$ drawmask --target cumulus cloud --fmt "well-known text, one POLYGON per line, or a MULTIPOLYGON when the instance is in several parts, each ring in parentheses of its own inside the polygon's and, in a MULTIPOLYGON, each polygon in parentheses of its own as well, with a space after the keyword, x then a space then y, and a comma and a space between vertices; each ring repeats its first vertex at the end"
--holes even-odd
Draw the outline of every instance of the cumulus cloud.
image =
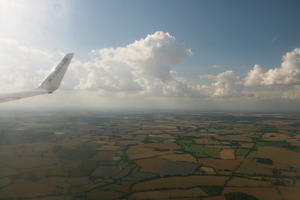
POLYGON ((276 85, 292 85, 299 84, 300 82, 300 48, 297 48, 292 51, 287 53, 283 56, 281 66, 276 68, 270 69, 267 71, 263 71, 259 65, 255 65, 253 69, 250 71, 245 79, 245 85, 248 86, 254 86, 263 85, 267 86, 276 85))
MULTIPOLYGON (((187 99, 200 99, 203 101, 237 99, 244 98, 259 98, 264 99, 269 98, 298 99, 300 96, 299 90, 300 86, 300 49, 296 49, 285 54, 279 67, 267 70, 263 70, 260 65, 256 65, 248 73, 245 77, 241 77, 231 70, 226 71, 215 75, 210 74, 200 75, 201 79, 209 80, 207 84, 199 85, 192 85, 185 79, 179 76, 173 68, 174 65, 180 65, 182 61, 192 55, 192 51, 176 41, 175 37, 168 33, 159 31, 149 35, 123 47, 98 49, 91 51, 89 60, 84 61, 74 58, 67 74, 62 84, 61 89, 78 90, 90 91, 93 95, 112 96, 130 96, 138 98, 143 97, 167 97, 183 97, 187 99)), ((1 84, 0 89, 3 91, 11 91, 19 89, 29 89, 37 86, 49 72, 51 68, 61 59, 64 53, 26 47, 18 42, 12 40, 0 39, 0 69, 2 73, 0 74, 1 84)))
MULTIPOLYGON (((178 76, 176 71, 172 70, 172 66, 180 64, 186 58, 192 55, 192 51, 176 41, 175 37, 168 33, 159 31, 138 40, 124 47, 112 48, 107 48, 91 51, 91 59, 87 61, 76 60, 76 56, 62 84, 62 89, 88 90, 95 91, 102 91, 102 93, 131 94, 149 96, 176 96, 180 97, 189 96, 198 96, 203 87, 195 87, 191 85, 183 78, 178 76)), ((62 54, 58 52, 53 52, 31 48, 25 46, 15 41, 0 39, 1 69, 3 73, 0 75, 2 88, 7 90, 24 89, 28 89, 37 86, 45 75, 49 72, 49 66, 56 64, 62 54)))
POLYGON ((243 82, 241 78, 237 75, 236 75, 234 71, 230 70, 227 71, 223 72, 222 72, 216 75, 208 74, 200 75, 199 78, 203 80, 210 80, 211 84, 210 85, 206 85, 198 86, 198 88, 202 87, 201 88, 206 90, 205 94, 207 96, 220 98, 237 97, 242 96, 243 84, 243 82))
POLYGON ((213 84, 214 92, 213 96, 220 97, 236 97, 241 95, 242 85, 242 83, 240 79, 233 71, 229 70, 221 73, 216 76, 215 81, 213 84))
POLYGON ((282 58, 282 62, 279 67, 273 68, 267 70, 263 70, 258 64, 254 65, 253 69, 249 71, 247 75, 244 80, 244 91, 252 91, 255 96, 266 99, 267 98, 272 98, 295 99, 300 99, 299 87, 300 88, 300 48, 296 48, 291 51, 286 53, 282 58))
POLYGON ((236 97, 256 97, 262 99, 280 98, 289 99, 296 99, 300 98, 299 87, 300 89, 300 49, 298 48, 286 53, 282 58, 282 62, 280 66, 276 68, 272 68, 267 70, 263 70, 259 64, 254 65, 253 69, 249 71, 246 77, 242 78, 238 76, 231 70, 220 73, 216 75, 207 74, 203 75, 200 75, 200 79, 208 79, 214 81, 208 87, 210 91, 210 97, 226 98, 231 97, 235 98, 236 97))
POLYGON ((256 86, 260 85, 263 81, 263 76, 262 78, 263 72, 260 66, 261 65, 256 64, 250 72, 248 72, 248 74, 245 78, 245 86, 256 86))
POLYGON ((172 66, 180 63, 186 58, 192 54, 191 50, 184 47, 184 45, 177 43, 175 37, 166 32, 155 32, 156 33, 147 36, 124 47, 112 48, 106 48, 92 51, 93 59, 84 63, 79 63, 85 70, 86 76, 81 76, 79 83, 74 87, 78 89, 117 91, 135 91, 147 95, 186 95, 186 94, 190 88, 186 81, 176 75, 176 72, 172 70, 172 66))

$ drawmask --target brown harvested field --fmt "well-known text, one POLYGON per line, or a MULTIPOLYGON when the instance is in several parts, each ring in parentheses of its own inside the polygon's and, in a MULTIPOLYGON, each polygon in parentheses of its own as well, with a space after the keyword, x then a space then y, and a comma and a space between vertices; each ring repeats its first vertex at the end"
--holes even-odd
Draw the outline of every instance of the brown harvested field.
POLYGON ((257 186, 263 187, 267 187, 268 185, 268 187, 272 186, 272 183, 270 182, 254 180, 250 179, 237 177, 233 177, 228 183, 227 186, 238 187, 259 187, 257 186))
POLYGON ((141 134, 137 135, 136 135, 134 139, 139 142, 140 142, 140 143, 144 141, 147 136, 147 134, 139 135, 141 134))
POLYGON ((260 175, 266 175, 273 176, 272 169, 264 167, 266 166, 266 165, 258 163, 254 160, 252 160, 248 159, 244 161, 237 171, 237 173, 243 174, 260 175))
POLYGON ((194 139, 195 143, 198 144, 220 144, 220 142, 210 139, 206 138, 198 138, 194 139))
MULTIPOLYGON (((33 176, 39 179, 43 178, 47 176, 64 176, 65 173, 64 168, 65 170, 68 166, 57 165, 56 167, 51 166, 47 167, 36 168, 30 169, 26 168, 22 169, 22 166, 18 166, 20 167, 17 169, 20 173, 21 174, 26 174, 27 177, 33 176)), ((74 166, 76 166, 75 164, 74 166)))
POLYGON ((287 143, 288 142, 295 146, 300 146, 300 142, 299 139, 293 138, 289 138, 291 139, 287 139, 287 143))
POLYGON ((95 200, 93 199, 98 200, 99 200, 99 198, 100 197, 101 197, 100 199, 105 199, 105 200, 114 199, 120 199, 120 197, 124 194, 122 193, 121 193, 113 191, 107 191, 97 190, 99 189, 91 191, 92 192, 87 193, 88 199, 95 200))
POLYGON ((148 125, 144 125, 143 128, 145 130, 149 130, 153 132, 155 131, 153 130, 159 130, 157 131, 166 130, 171 130, 169 129, 174 130, 176 130, 176 126, 168 125, 159 125, 151 124, 150 126, 148 125))
POLYGON ((101 188, 104 190, 108 190, 106 189, 111 190, 125 193, 129 193, 131 182, 121 182, 123 183, 114 184, 110 184, 103 187, 101 188))
POLYGON ((269 187, 270 188, 264 187, 258 187, 254 188, 242 187, 225 187, 223 191, 223 195, 232 192, 242 192, 247 194, 252 195, 256 197, 260 200, 282 200, 282 198, 280 196, 280 195, 276 189, 277 188, 269 187))
POLYGON ((178 161, 193 162, 197 162, 197 161, 192 155, 188 154, 168 154, 170 155, 165 155, 158 157, 160 158, 176 162, 178 161))
POLYGON ((300 140, 300 134, 298 134, 294 136, 294 138, 300 140))
POLYGON ((225 181, 229 178, 226 176, 206 176, 192 175, 194 176, 176 177, 171 177, 155 179, 148 181, 143 182, 136 184, 133 188, 133 190, 137 191, 144 190, 163 189, 167 189, 176 188, 176 189, 181 188, 185 188, 197 186, 202 185, 208 185, 215 186, 224 185, 225 181))
POLYGON ((221 144, 226 145, 230 145, 230 142, 224 141, 222 141, 221 144))
POLYGON ((115 143, 116 142, 102 141, 91 141, 91 143, 103 145, 114 145, 115 143))
POLYGON ((71 196, 52 196, 54 197, 48 197, 40 198, 37 200, 71 200, 74 198, 71 196))
POLYGON ((152 137, 157 137, 169 139, 174 139, 174 137, 169 135, 170 134, 160 134, 162 133, 156 135, 150 134, 147 136, 152 137))
POLYGON ((128 140, 134 140, 135 136, 131 134, 122 134, 121 137, 128 140))
POLYGON ((289 165, 290 166, 300 169, 300 153, 298 153, 294 151, 288 150, 284 148, 267 146, 262 146, 264 147, 259 147, 257 152, 254 152, 250 153, 249 157, 251 158, 258 157, 265 158, 269 158, 273 160, 274 162, 274 166, 277 168, 283 168, 287 169, 289 165))
POLYGON ((252 140, 249 136, 243 135, 225 135, 227 136, 220 135, 216 135, 216 139, 221 140, 234 141, 238 141, 251 142, 252 140))
POLYGON ((223 170, 225 171, 218 171, 218 175, 231 176, 232 175, 232 171, 227 171, 223 170))
POLYGON ((156 191, 138 192, 134 193, 131 197, 131 198, 136 199, 172 199, 177 198, 175 199, 184 198, 199 198, 207 195, 204 191, 199 188, 192 188, 194 189, 176 190, 168 190, 156 191))
POLYGON ((223 149, 220 153, 220 158, 223 159, 227 159, 231 160, 230 159, 234 160, 235 158, 235 150, 233 149, 223 149))
POLYGON ((129 159, 132 160, 145 158, 157 156, 166 154, 166 152, 152 150, 151 148, 146 148, 142 146, 144 145, 139 145, 131 147, 126 151, 126 155, 127 154, 129 159))
POLYGON ((127 146, 128 145, 135 145, 139 144, 139 142, 134 140, 129 141, 125 140, 124 141, 120 141, 120 143, 127 146))
POLYGON ((274 133, 266 133, 263 135, 263 139, 271 141, 280 141, 288 139, 290 137, 286 134, 274 133))
POLYGON ((208 174, 215 174, 215 170, 213 168, 209 167, 202 167, 201 166, 200 171, 205 173, 208 174))
POLYGON ((155 158, 148 158, 150 159, 135 160, 136 164, 141 167, 141 171, 145 172, 158 173, 159 173, 160 169, 169 161, 163 159, 155 158))
POLYGON ((52 194, 56 192, 56 188, 59 187, 69 187, 69 184, 66 183, 66 179, 64 178, 49 178, 39 181, 33 182, 21 180, 18 180, 13 184, 0 190, 0 197, 5 198, 13 198, 11 197, 18 198, 31 198, 40 196, 44 196, 52 194))
POLYGON ((152 143, 146 144, 142 144, 140 145, 144 148, 149 148, 153 149, 157 148, 162 149, 175 150, 180 148, 180 146, 178 146, 175 142, 165 141, 166 142, 152 143))
POLYGON ((71 185, 74 186, 78 186, 91 184, 92 183, 88 177, 77 177, 79 178, 73 177, 69 177, 71 178, 66 179, 66 182, 71 185))
POLYGON ((77 187, 72 187, 72 191, 71 189, 72 194, 75 194, 82 193, 90 191, 95 188, 96 188, 105 184, 105 183, 92 183, 90 184, 77 187))
MULTIPOLYGON (((62 167, 63 170, 69 170, 77 167, 83 162, 80 160, 71 160, 73 161, 69 161, 63 164, 62 167)), ((36 169, 37 171, 41 169, 36 169)))
POLYGON ((226 200, 224 196, 214 196, 212 197, 208 197, 202 199, 204 200, 226 200))
POLYGON ((300 172, 295 172, 281 171, 281 175, 291 177, 298 177, 296 176, 300 177, 300 172))
POLYGON ((282 195, 285 200, 299 200, 300 196, 300 188, 291 187, 287 187, 281 186, 279 187, 279 191, 280 191, 282 195))
POLYGON ((233 160, 227 160, 215 159, 207 158, 204 158, 197 160, 205 166, 211 167, 217 170, 233 170, 237 167, 240 162, 241 161, 233 160))
POLYGON ((100 146, 99 150, 106 151, 114 151, 120 149, 116 146, 112 145, 105 145, 101 147, 100 146))
POLYGON ((254 143, 241 143, 240 149, 241 148, 248 148, 249 149, 253 147, 254 145, 254 143))

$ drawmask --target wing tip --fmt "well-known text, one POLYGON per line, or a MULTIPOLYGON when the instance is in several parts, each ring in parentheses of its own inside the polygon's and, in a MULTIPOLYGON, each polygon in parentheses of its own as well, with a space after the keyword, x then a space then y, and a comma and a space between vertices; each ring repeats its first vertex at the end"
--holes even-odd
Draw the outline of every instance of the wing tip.
POLYGON ((74 54, 75 53, 67 53, 61 61, 57 66, 53 72, 43 81, 39 87, 39 88, 47 90, 50 93, 54 92, 55 90, 59 88, 61 82, 66 72, 74 54))
POLYGON ((66 55, 67 57, 71 58, 75 55, 74 54, 72 51, 71 53, 67 53, 66 55))

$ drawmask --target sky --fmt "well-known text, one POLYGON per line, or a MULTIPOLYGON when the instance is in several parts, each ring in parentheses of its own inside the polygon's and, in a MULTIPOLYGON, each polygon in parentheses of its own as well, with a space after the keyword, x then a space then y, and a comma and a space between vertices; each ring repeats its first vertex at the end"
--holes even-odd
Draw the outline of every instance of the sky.
POLYGON ((0 105, 0 109, 20 107, 48 107, 114 109, 161 109, 248 111, 258 112, 263 111, 273 112, 280 111, 300 111, 300 26, 299 1, 281 0, 249 1, 227 0, 222 1, 210 0, 189 0, 185 1, 173 0, 158 1, 136 0, 127 1, 115 0, 100 1, 92 0, 83 1, 77 0, 0 0, 0 92, 4 93, 35 88, 41 82, 66 53, 74 52, 75 56, 59 91, 52 95, 36 97, 0 105))

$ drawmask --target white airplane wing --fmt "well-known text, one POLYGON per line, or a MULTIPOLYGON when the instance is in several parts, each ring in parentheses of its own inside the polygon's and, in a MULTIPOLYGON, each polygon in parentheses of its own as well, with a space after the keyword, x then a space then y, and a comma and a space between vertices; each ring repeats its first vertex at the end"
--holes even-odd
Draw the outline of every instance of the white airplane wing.
POLYGON ((45 94, 53 93, 59 86, 70 63, 73 56, 73 53, 68 53, 62 60, 55 69, 41 84, 38 88, 32 90, 5 94, 0 94, 0 103, 1 103, 9 101, 16 100, 28 97, 45 94))

